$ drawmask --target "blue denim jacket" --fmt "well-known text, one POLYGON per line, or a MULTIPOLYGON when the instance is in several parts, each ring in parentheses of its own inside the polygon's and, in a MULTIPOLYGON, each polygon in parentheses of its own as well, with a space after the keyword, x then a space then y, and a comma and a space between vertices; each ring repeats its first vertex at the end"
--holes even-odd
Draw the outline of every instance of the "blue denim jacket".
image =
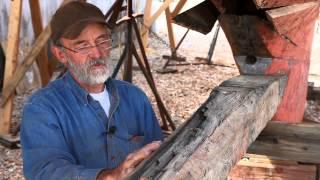
POLYGON ((111 169, 117 167, 125 158, 130 153, 155 140, 162 140, 162 134, 157 120, 150 104, 144 93, 138 88, 128 83, 117 80, 108 79, 106 85, 109 95, 111 104, 110 109, 109 116, 106 115, 103 109, 98 102, 94 100, 85 90, 80 87, 72 77, 68 71, 63 77, 49 84, 49 85, 35 93, 28 101, 24 107, 21 128, 21 139, 23 154, 23 158, 24 174, 27 179, 56 179, 95 179, 98 173, 103 169, 111 169))

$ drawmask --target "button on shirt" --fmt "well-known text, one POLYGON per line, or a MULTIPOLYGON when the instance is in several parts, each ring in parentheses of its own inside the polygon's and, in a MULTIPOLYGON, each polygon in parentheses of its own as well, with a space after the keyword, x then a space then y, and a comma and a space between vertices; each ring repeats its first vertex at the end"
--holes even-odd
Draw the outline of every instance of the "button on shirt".
POLYGON ((162 134, 157 120, 153 111, 150 103, 144 93, 138 88, 126 82, 110 79, 105 83, 110 101, 109 118, 98 101, 95 101, 85 90, 80 87, 72 77, 68 71, 63 77, 51 83, 31 96, 24 108, 21 126, 21 139, 23 155, 23 168, 26 179, 95 179, 98 173, 103 169, 112 169, 117 167, 126 157, 130 153, 155 140, 162 140, 162 134))

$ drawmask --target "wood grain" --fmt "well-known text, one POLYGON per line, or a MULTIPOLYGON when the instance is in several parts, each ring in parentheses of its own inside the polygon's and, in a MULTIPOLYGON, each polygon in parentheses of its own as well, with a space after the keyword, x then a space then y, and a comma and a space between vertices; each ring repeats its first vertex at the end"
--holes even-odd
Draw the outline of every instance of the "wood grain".
POLYGON ((228 180, 236 180, 259 179, 272 179, 295 180, 316 180, 316 165, 301 165, 294 161, 282 160, 276 159, 273 157, 257 155, 250 154, 246 154, 237 164, 232 170, 228 176, 228 180))
POLYGON ((259 9, 262 8, 274 8, 279 7, 288 6, 296 4, 304 3, 309 2, 315 2, 318 0, 254 0, 254 2, 259 9))
MULTIPOLYGON (((22 4, 22 0, 13 0, 15 1, 11 1, 9 19, 8 36, 7 40, 8 38, 6 53, 6 61, 4 79, 4 88, 2 93, 4 93, 7 88, 9 87, 13 77, 15 77, 14 74, 18 61, 18 57, 19 43, 21 19, 22 4)), ((13 94, 11 94, 6 97, 8 101, 5 105, 0 107, 0 133, 5 134, 9 134, 10 130, 11 112, 12 114, 13 104, 13 94)))
POLYGON ((252 144, 248 150, 249 153, 268 155, 276 157, 284 158, 305 163, 311 163, 320 164, 320 124, 313 123, 309 123, 305 122, 301 124, 288 124, 277 122, 269 122, 266 128, 262 132, 255 142, 252 144))
MULTIPOLYGON (((45 86, 49 81, 52 74, 49 69, 49 65, 47 53, 47 46, 44 46, 37 58, 37 62, 39 69, 41 77, 42 86, 45 86)), ((39 0, 29 0, 29 6, 30 4, 32 22, 34 33, 36 38, 40 35, 43 30, 42 19, 40 8, 39 0)))
POLYGON ((223 83, 218 87, 214 89, 208 99, 185 124, 175 131, 173 135, 163 143, 159 150, 148 160, 139 166, 130 178, 133 179, 143 178, 150 179, 196 179, 214 177, 217 179, 223 179, 227 177, 228 173, 232 167, 244 154, 248 146, 259 134, 276 111, 281 98, 281 88, 284 84, 285 78, 270 76, 246 76, 242 75, 231 79, 223 83))

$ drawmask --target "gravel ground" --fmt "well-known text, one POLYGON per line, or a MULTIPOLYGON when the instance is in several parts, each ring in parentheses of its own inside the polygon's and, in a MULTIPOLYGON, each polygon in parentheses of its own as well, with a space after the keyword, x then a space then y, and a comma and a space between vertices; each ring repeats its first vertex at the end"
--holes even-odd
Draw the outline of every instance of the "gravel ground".
MULTIPOLYGON (((178 73, 164 74, 159 74, 154 71, 161 68, 166 61, 160 57, 165 54, 170 54, 167 45, 155 38, 151 38, 151 42, 147 50, 148 56, 155 81, 160 95, 175 124, 179 125, 190 117, 195 110, 206 100, 212 89, 223 81, 232 77, 238 75, 238 70, 234 67, 225 67, 209 65, 197 65, 181 66, 171 67, 178 70, 178 73)), ((21 149, 10 150, 0 145, 0 180, 9 180, 24 179, 22 173, 21 149)), ((156 106, 154 97, 141 71, 135 70, 133 79, 134 83, 144 90, 150 99, 153 105, 158 117, 160 117, 156 106)), ((21 116, 21 109, 25 101, 31 92, 26 93, 15 98, 15 108, 13 114, 14 127, 20 120, 21 116)), ((193 54, 183 51, 178 52, 186 57, 188 62, 195 62, 193 54)))

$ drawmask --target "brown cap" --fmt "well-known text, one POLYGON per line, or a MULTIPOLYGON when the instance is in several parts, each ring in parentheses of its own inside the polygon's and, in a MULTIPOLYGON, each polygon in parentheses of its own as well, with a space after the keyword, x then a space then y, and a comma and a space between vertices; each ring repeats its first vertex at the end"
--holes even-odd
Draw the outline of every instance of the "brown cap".
POLYGON ((92 23, 99 23, 106 24, 104 16, 100 9, 93 5, 85 2, 79 1, 73 1, 66 4, 59 8, 54 14, 50 23, 52 32, 51 38, 56 45, 58 39, 62 37, 69 39, 74 39, 80 35, 81 31, 85 28, 87 24, 92 23))

